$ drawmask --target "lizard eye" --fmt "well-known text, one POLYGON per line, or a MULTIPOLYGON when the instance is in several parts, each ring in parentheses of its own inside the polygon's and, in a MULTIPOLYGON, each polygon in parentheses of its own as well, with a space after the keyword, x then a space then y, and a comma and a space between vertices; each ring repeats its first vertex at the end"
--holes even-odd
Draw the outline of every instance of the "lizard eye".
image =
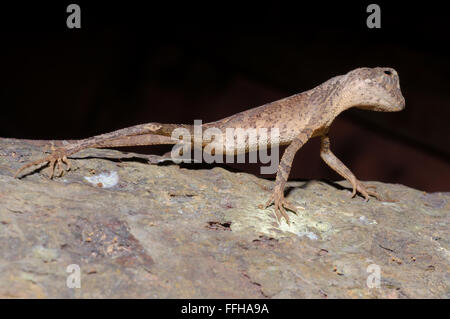
POLYGON ((385 70, 384 73, 385 74, 390 76, 391 74, 392 76, 392 72, 388 70, 385 70))

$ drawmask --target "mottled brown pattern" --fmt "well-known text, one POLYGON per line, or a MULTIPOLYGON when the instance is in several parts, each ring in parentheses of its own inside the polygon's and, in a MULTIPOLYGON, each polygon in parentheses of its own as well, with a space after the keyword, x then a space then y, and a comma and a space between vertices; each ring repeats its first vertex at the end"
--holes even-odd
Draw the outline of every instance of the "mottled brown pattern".
MULTIPOLYGON (((403 110, 405 102, 400 89, 398 74, 393 68, 358 68, 343 75, 334 77, 313 89, 239 113, 215 122, 203 124, 202 129, 217 128, 222 132, 224 142, 226 128, 259 129, 267 129, 278 128, 280 135, 279 145, 289 145, 281 159, 278 170, 273 193, 266 207, 273 202, 278 220, 284 217, 289 224, 289 218, 284 208, 295 211, 294 207, 284 199, 284 186, 288 178, 293 159, 297 151, 312 137, 318 136, 322 137, 321 157, 329 166, 349 181, 353 186, 353 196, 359 191, 367 200, 370 195, 380 198, 377 193, 367 190, 368 186, 364 186, 340 160, 331 152, 329 140, 327 133, 332 122, 341 112, 352 107, 377 111, 391 112, 403 110)), ((51 155, 25 165, 16 172, 16 177, 26 168, 42 163, 48 162, 50 166, 51 178, 56 165, 59 175, 63 173, 63 162, 70 170, 70 164, 67 157, 83 149, 93 147, 111 147, 160 144, 173 144, 177 143, 170 138, 173 130, 180 127, 188 130, 193 138, 193 125, 174 124, 148 123, 123 129, 78 141, 72 141, 66 145, 55 148, 51 155)), ((245 153, 259 146, 247 138, 232 152, 236 154, 245 153)), ((266 142, 272 146, 278 146, 270 141, 270 135, 266 142)), ((223 148, 224 145, 215 145, 215 149, 223 148)), ((61 145, 61 142, 54 141, 54 145, 61 145)), ((35 143, 42 144, 42 140, 35 143)))

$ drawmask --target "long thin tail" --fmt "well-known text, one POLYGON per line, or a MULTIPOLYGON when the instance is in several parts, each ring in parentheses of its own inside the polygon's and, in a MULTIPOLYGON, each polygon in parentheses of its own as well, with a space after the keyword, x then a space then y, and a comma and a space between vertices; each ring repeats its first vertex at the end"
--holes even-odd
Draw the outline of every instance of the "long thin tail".
POLYGON ((90 147, 94 147, 104 145, 106 142, 118 139, 129 138, 134 136, 138 136, 148 134, 170 137, 174 129, 179 128, 183 128, 194 131, 192 125, 174 124, 146 123, 122 129, 108 133, 103 134, 99 135, 89 138, 77 141, 76 143, 72 144, 72 149, 76 151, 79 150, 90 147))
POLYGON ((4 140, 8 142, 17 143, 26 143, 35 145, 39 146, 43 146, 52 144, 55 146, 64 146, 65 144, 74 143, 78 142, 80 140, 42 140, 26 139, 6 138, 0 138, 0 139, 4 140))
MULTIPOLYGON (((152 134, 161 136, 170 137, 176 128, 183 128, 188 130, 193 135, 193 125, 179 124, 148 123, 126 128, 84 139, 76 140, 43 140, 21 139, 8 138, 9 141, 14 142, 24 142, 40 146, 52 144, 55 146, 63 146, 67 144, 76 145, 81 148, 94 147, 106 144, 111 144, 107 142, 112 141, 120 138, 137 136, 147 134, 152 134)), ((156 143, 157 139, 155 139, 155 145, 156 143)))

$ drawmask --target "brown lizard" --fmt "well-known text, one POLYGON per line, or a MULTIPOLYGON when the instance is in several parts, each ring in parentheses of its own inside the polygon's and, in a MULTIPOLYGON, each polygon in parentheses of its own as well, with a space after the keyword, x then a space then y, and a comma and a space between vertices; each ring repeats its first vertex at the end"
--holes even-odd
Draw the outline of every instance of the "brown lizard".
MULTIPOLYGON (((351 183, 353 188, 352 197, 358 192, 368 200, 370 195, 381 201, 381 197, 374 191, 369 189, 374 186, 363 185, 355 176, 331 151, 328 130, 334 119, 343 111, 352 107, 376 111, 392 112, 404 109, 405 101, 400 89, 398 73, 393 69, 385 67, 375 68, 359 68, 351 71, 344 75, 337 76, 310 90, 236 114, 218 121, 202 124, 203 129, 215 127, 225 134, 226 128, 261 129, 278 128, 280 137, 277 145, 288 145, 279 163, 273 192, 265 207, 274 204, 276 216, 279 222, 283 216, 288 224, 289 218, 285 209, 295 212, 296 208, 284 198, 284 187, 287 181, 295 154, 310 138, 321 136, 321 157, 330 167, 351 183)), ((54 148, 51 155, 24 165, 15 173, 16 178, 25 169, 41 163, 50 163, 50 178, 54 177, 55 165, 59 176, 64 172, 63 163, 66 165, 65 169, 70 170, 69 156, 85 148, 96 148, 164 144, 175 144, 180 142, 171 138, 174 129, 181 127, 193 132, 193 125, 151 123, 147 123, 80 140, 71 141, 65 145, 54 148)), ((245 153, 255 147, 249 139, 237 146, 232 155, 245 153)), ((277 146, 269 141, 269 146, 277 146)), ((193 139, 187 142, 193 144, 193 139)))

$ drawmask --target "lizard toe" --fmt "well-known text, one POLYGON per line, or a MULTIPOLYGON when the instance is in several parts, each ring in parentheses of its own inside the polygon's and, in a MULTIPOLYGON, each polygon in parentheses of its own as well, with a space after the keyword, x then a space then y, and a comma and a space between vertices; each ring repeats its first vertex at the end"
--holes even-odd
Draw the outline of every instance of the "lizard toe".
POLYGON ((370 197, 371 196, 375 197, 378 200, 382 201, 381 197, 376 191, 372 190, 377 188, 376 187, 375 185, 365 185, 361 182, 360 181, 356 181, 356 191, 360 193, 365 199, 365 201, 369 201, 370 197))
POLYGON ((71 163, 68 159, 67 156, 64 155, 62 158, 62 160, 66 165, 66 171, 70 171, 71 169, 71 163))
POLYGON ((53 158, 52 158, 49 163, 49 168, 50 172, 49 173, 49 179, 52 179, 54 175, 55 167, 56 160, 53 158))
POLYGON ((290 222, 289 217, 286 212, 282 204, 278 202, 279 203, 275 203, 275 214, 277 222, 280 224, 283 218, 285 218, 287 224, 290 225, 290 222))
POLYGON ((264 208, 267 209, 274 201, 274 195, 272 194, 267 202, 265 203, 264 208))
POLYGON ((24 165, 16 171, 14 177, 17 178, 21 172, 30 167, 40 164, 45 163, 49 163, 49 178, 51 179, 55 176, 62 176, 65 170, 71 170, 71 164, 67 157, 67 156, 71 154, 72 149, 60 148, 55 148, 52 144, 51 148, 52 150, 52 154, 40 159, 29 163, 24 165), (65 163, 66 168, 63 167, 65 163))

